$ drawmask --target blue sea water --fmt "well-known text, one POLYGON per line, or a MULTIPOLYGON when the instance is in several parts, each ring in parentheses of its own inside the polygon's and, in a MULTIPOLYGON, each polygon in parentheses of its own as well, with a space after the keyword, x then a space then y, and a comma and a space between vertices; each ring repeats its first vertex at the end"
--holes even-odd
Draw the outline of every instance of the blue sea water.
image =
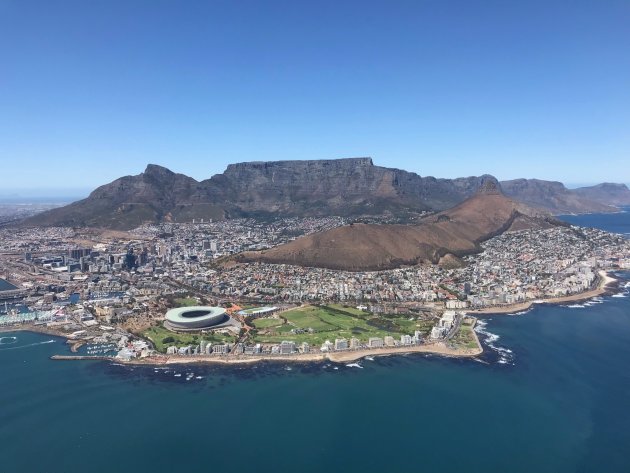
MULTIPOLYGON (((26 332, 1 335, 0 344, 0 472, 222 471, 299 472, 343 471, 348 472, 630 472, 630 408, 630 299, 627 288, 615 297, 606 296, 586 304, 567 306, 540 305, 525 314, 510 316, 490 316, 482 320, 480 334, 486 352, 477 361, 415 355, 363 360, 360 368, 331 364, 293 365, 267 363, 248 367, 182 367, 174 368, 128 367, 102 362, 65 362, 48 360, 49 355, 68 352, 63 340, 26 332)), ((623 285, 630 280, 629 273, 618 273, 623 285)))
POLYGON ((14 290, 18 288, 4 279, 0 279, 0 291, 3 291, 14 290))
POLYGON ((627 237, 630 237, 630 206, 620 207, 620 212, 616 213, 576 215, 564 215, 558 217, 572 224, 600 228, 608 231, 622 234, 627 237))

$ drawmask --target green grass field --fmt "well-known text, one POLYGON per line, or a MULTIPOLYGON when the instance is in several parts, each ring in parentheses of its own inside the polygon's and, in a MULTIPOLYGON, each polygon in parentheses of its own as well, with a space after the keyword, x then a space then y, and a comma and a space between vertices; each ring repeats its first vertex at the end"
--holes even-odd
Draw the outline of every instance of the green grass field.
POLYGON ((451 340, 452 344, 456 346, 468 349, 472 349, 477 348, 477 344, 474 336, 472 321, 469 319, 465 319, 460 326, 458 330, 455 334, 451 340))
POLYGON ((174 300, 175 306, 176 307, 185 307, 194 306, 199 304, 197 300, 193 298, 178 298, 174 300))
POLYGON ((286 318, 290 324, 297 328, 306 329, 311 328, 316 331, 330 331, 335 329, 337 327, 326 322, 321 316, 325 314, 325 310, 319 307, 311 306, 306 306, 281 313, 281 317, 286 318))
POLYGON ((198 344, 202 339, 213 343, 234 342, 234 337, 217 333, 206 334, 196 333, 176 333, 169 330, 160 325, 152 327, 144 331, 141 335, 154 343, 156 350, 163 353, 170 346, 175 345, 180 347, 191 344, 192 345, 198 344), (164 342, 163 339, 168 339, 172 337, 174 341, 164 342))
POLYGON ((327 340, 332 341, 336 338, 350 338, 355 337, 365 342, 371 337, 383 337, 389 335, 399 338, 401 334, 413 335, 415 330, 419 330, 426 335, 433 325, 433 321, 422 319, 418 320, 414 317, 411 321, 408 316, 400 316, 376 315, 364 312, 357 309, 336 304, 321 306, 306 306, 279 313, 280 317, 286 319, 286 323, 282 324, 280 319, 258 319, 254 322, 257 332, 254 336, 254 341, 261 343, 277 343, 283 340, 291 340, 298 343, 305 342, 313 344, 320 344, 327 340), (313 329, 314 333, 290 334, 291 329, 308 329, 313 329))
POLYGON ((262 329, 279 326, 284 324, 283 320, 275 318, 259 318, 261 319, 256 319, 252 321, 252 323, 256 329, 262 329))
POLYGON ((329 304, 327 307, 340 311, 345 312, 352 315, 360 317, 369 317, 370 313, 366 311, 360 310, 353 306, 349 306, 340 304, 329 304))

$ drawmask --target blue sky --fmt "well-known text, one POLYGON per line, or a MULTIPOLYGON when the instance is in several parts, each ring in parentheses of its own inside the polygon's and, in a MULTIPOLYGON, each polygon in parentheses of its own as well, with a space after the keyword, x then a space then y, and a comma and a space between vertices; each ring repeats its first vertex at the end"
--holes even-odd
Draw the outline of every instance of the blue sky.
POLYGON ((500 178, 533 177, 579 183, 630 180, 630 1, 422 1, 166 1, 156 0, 60 1, 0 0, 0 158, 3 193, 16 189, 86 189, 144 169, 147 163, 157 163, 201 180, 223 171, 230 162, 372 156, 377 164, 445 178, 490 173, 500 178))

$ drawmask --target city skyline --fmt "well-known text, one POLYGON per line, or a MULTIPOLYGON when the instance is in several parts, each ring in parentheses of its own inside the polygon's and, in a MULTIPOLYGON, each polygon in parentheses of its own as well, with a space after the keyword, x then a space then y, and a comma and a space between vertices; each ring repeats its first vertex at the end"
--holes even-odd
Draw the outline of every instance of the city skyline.
POLYGON ((570 185, 603 182, 630 182, 628 169, 630 110, 630 60, 624 50, 630 39, 627 27, 630 11, 627 2, 526 2, 397 2, 394 6, 375 2, 296 4, 290 2, 186 3, 185 8, 172 2, 110 2, 91 6, 80 2, 0 2, 0 50, 4 67, 0 97, 0 160, 4 172, 13 176, 2 190, 93 188, 125 175, 138 174, 151 162, 201 180, 209 178, 234 162, 371 156, 379 166, 400 168, 423 175, 449 178, 490 173, 503 180, 523 177, 562 181, 570 185))

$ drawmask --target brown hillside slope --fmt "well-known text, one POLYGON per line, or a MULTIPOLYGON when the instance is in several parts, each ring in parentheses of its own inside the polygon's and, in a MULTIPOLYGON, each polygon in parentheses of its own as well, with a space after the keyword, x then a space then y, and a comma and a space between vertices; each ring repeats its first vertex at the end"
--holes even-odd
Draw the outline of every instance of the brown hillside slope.
MULTIPOLYGON (((447 255, 461 256, 479 251, 479 243, 485 240, 510 229, 511 225, 518 225, 518 229, 547 227, 555 224, 547 215, 511 200, 499 193, 491 191, 473 196, 457 206, 428 218, 418 226, 354 224, 303 237, 289 243, 260 252, 248 252, 237 256, 237 261, 248 262, 255 261, 348 270, 352 271, 388 269, 406 265, 425 263, 438 263, 447 255)), ((458 259, 449 256, 449 265, 458 259)))

